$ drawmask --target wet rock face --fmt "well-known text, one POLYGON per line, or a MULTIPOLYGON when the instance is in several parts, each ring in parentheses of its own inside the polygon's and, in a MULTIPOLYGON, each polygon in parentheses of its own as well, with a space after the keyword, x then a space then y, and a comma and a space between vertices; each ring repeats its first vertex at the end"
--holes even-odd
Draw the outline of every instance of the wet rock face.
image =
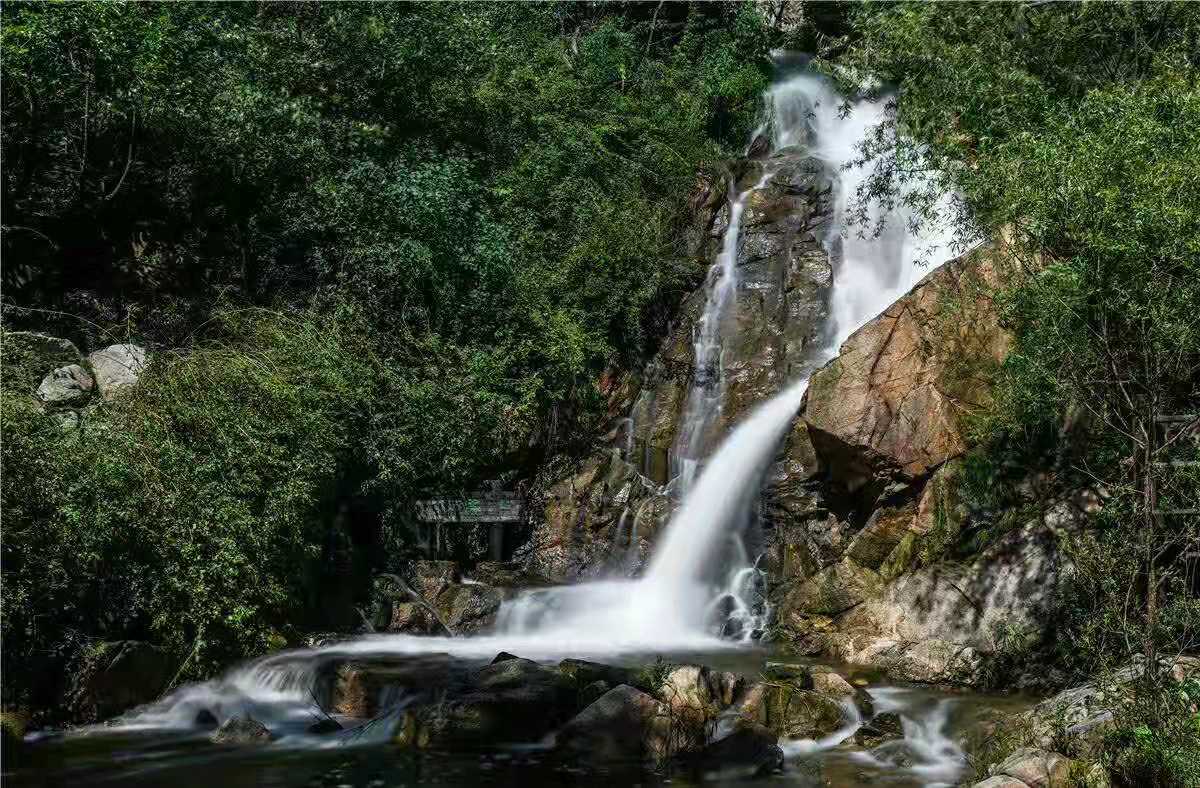
POLYGON ((763 164, 772 174, 766 185, 748 198, 742 222, 741 243, 737 261, 739 279, 736 304, 725 350, 726 393, 720 428, 722 435, 749 410, 771 396, 802 374, 822 338, 833 276, 829 257, 822 240, 830 215, 830 182, 821 163, 795 151, 779 154, 763 164))
POLYGON ((991 248, 982 248, 950 262, 928 275, 911 291, 845 341, 838 356, 812 377, 802 415, 821 465, 839 485, 852 492, 861 490, 869 497, 876 496, 889 481, 918 479, 965 450, 964 416, 988 404, 995 371, 1008 353, 1012 338, 1001 327, 992 296, 1006 277, 999 255, 991 248))
POLYGON ((535 528, 530 542, 518 550, 515 557, 533 573, 552 582, 566 582, 609 574, 628 575, 640 569, 649 556, 651 542, 667 518, 669 503, 663 489, 641 474, 615 450, 603 450, 584 460, 578 472, 560 480, 551 487, 544 502, 542 521, 535 528))
POLYGON ((583 759, 603 763, 620 763, 624 761, 657 760, 667 756, 672 750, 672 729, 670 713, 666 705, 652 696, 628 685, 621 685, 605 693, 572 719, 559 731, 557 739, 561 749, 583 759))
MULTIPOLYGON (((696 377, 716 376, 716 370, 697 370, 692 340, 707 297, 703 282, 684 301, 658 352, 644 370, 615 387, 610 398, 611 425, 601 447, 549 486, 543 521, 535 523, 531 543, 517 553, 520 560, 546 578, 560 582, 612 574, 634 574, 647 557, 655 535, 670 513, 663 487, 674 475, 671 452, 678 439, 689 392, 696 377)), ((745 204, 737 261, 738 286, 723 325, 724 403, 706 441, 711 445, 751 409, 803 374, 821 343, 832 280, 830 261, 822 240, 830 215, 831 182, 820 163, 797 150, 791 149, 766 160, 744 163, 736 188, 750 188, 768 171, 772 176, 745 204)), ((790 434, 780 460, 771 470, 768 503, 781 517, 806 510, 810 501, 798 484, 815 473, 816 459, 803 424, 790 434)), ((717 258, 728 223, 729 206, 726 191, 710 188, 697 197, 697 222, 686 234, 688 253, 698 254, 697 271, 707 271, 717 258)))

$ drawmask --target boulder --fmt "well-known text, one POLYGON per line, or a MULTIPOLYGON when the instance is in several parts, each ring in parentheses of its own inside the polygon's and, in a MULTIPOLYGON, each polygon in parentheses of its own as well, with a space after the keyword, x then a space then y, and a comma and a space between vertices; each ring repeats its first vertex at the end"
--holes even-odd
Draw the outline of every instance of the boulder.
POLYGON ((579 705, 585 708, 592 703, 608 692, 613 687, 608 682, 601 680, 597 680, 579 689, 579 705))
POLYGON ((445 695, 436 702, 404 710, 394 739, 399 746, 434 749, 473 747, 506 743, 533 743, 541 739, 574 713, 577 700, 577 688, 574 681, 557 670, 526 659, 516 658, 484 666, 469 677, 463 691, 445 695))
POLYGON ((390 619, 384 631, 426 635, 441 635, 450 634, 432 609, 423 602, 410 602, 397 603, 392 606, 390 619))
POLYGON ((431 697, 434 692, 453 690, 460 693, 470 686, 471 671, 467 666, 444 655, 431 654, 422 656, 366 655, 350 659, 331 659, 322 665, 314 690, 314 698, 320 707, 338 715, 361 719, 376 717, 402 701, 406 702, 431 697))
POLYGON ((565 724, 557 735, 557 746, 564 752, 585 759, 608 765, 647 760, 659 761, 683 751, 698 749, 704 742, 683 738, 679 732, 673 730, 670 710, 667 705, 633 687, 622 685, 610 690, 565 724))
POLYGON ((830 653, 850 664, 881 668, 896 678, 915 681, 972 683, 985 657, 997 650, 997 632, 1022 632, 1033 641, 1040 637, 1049 621, 1058 577, 1062 571, 1053 533, 1035 522, 1002 538, 968 564, 941 563, 900 575, 836 620, 836 633, 830 640, 830 653))
POLYGON ((209 738, 215 744, 236 745, 266 744, 274 738, 271 732, 260 722, 248 716, 230 718, 216 730, 209 738))
POLYGON ((784 680, 769 680, 751 685, 745 692, 733 710, 744 719, 764 726, 785 738, 819 738, 834 732, 844 725, 846 716, 841 702, 820 692, 803 688, 803 682, 794 683, 784 680))
POLYGON ((763 777, 781 771, 783 767, 783 753, 778 744, 778 736, 765 726, 743 721, 735 725, 732 731, 708 744, 698 752, 681 758, 681 765, 687 770, 697 773, 700 779, 731 779, 763 777))
POLYGON ((836 615, 856 606, 879 591, 883 585, 881 578, 873 571, 846 560, 824 568, 792 589, 783 602, 781 616, 786 617, 793 613, 836 615))
POLYGON ((947 263, 925 277, 911 291, 849 337, 841 347, 839 355, 811 378, 802 412, 812 444, 822 466, 840 485, 873 499, 891 479, 910 480, 926 476, 941 463, 965 451, 965 417, 988 404, 992 379, 1011 347, 1011 336, 1001 327, 992 296, 1007 276, 1003 256, 993 247, 983 247, 947 263))
POLYGON ((440 592, 432 604, 440 618, 440 624, 457 636, 480 631, 490 627, 494 622, 504 597, 500 591, 480 583, 453 584, 440 592))
POLYGON ((869 694, 863 689, 852 684, 840 674, 825 666, 814 666, 811 672, 813 690, 840 701, 848 700, 854 703, 861 716, 869 718, 873 715, 874 711, 873 703, 869 694))
POLYGON ((329 716, 325 716, 316 720, 305 729, 309 734, 322 734, 335 733, 343 730, 343 726, 335 719, 329 716))
POLYGON ((157 699, 166 688, 179 663, 162 649, 142 641, 126 640, 99 643, 88 650, 74 674, 65 704, 73 721, 81 723, 94 723, 117 715, 131 708, 157 699))
POLYGON ((446 589, 461 582, 461 575, 457 562, 440 560, 414 560, 407 565, 404 572, 404 579, 412 590, 424 600, 431 603, 446 589))
POLYGON ((3 359, 6 386, 32 391, 50 370, 79 363, 82 358, 78 349, 71 341, 36 332, 20 331, 4 331, 0 336, 0 353, 3 359))
POLYGON ((615 666, 579 659, 569 658, 561 661, 558 666, 559 671, 573 679, 579 687, 583 687, 600 681, 615 687, 622 684, 633 686, 645 692, 652 693, 658 689, 648 672, 620 666, 615 666))
POLYGON ((1080 768, 1080 764, 1056 753, 1030 748, 1022 748, 1015 752, 994 768, 994 774, 1012 778, 1019 781, 1030 788, 1069 788, 1075 784, 1074 775, 1080 768))
POLYGON ((884 507, 873 512, 863 529, 856 534, 848 546, 846 554, 849 559, 860 566, 878 571, 896 548, 911 531, 917 510, 915 505, 898 507, 884 507))
POLYGON ((88 402, 95 384, 91 376, 79 364, 73 364, 54 369, 43 379, 36 392, 39 400, 48 408, 80 407, 88 402))
POLYGON ((675 719, 685 724, 703 726, 714 720, 723 709, 730 705, 743 687, 744 680, 735 674, 712 671, 704 665, 680 665, 670 670, 655 693, 658 698, 667 704, 675 719))
POLYGON ((131 344, 116 344, 91 353, 87 360, 93 372, 97 388, 103 399, 110 400, 124 390, 136 385, 139 377, 147 364, 147 354, 144 348, 131 344))
MULTIPOLYGON (((1106 735, 1115 729, 1114 715, 1136 698, 1136 683, 1143 674, 1145 659, 1140 657, 1110 673, 1078 686, 1064 690, 1040 702, 1019 718, 1018 727, 1029 732, 1031 740, 1043 749, 1057 748, 1081 758, 1097 759, 1101 756, 1106 735)), ((1191 677, 1200 677, 1200 658, 1183 656, 1160 661, 1161 670, 1175 681, 1184 681, 1191 677)))
MULTIPOLYGON (((403 632, 413 634, 449 634, 438 613, 427 600, 414 593, 408 581, 396 575, 382 574, 373 578, 372 585, 370 626, 375 632, 403 632)), ((437 582, 426 576, 424 586, 439 592, 449 587, 450 583, 437 582)), ((413 562, 423 564, 453 563, 449 562, 413 562)))
POLYGON ((974 784, 971 788, 1030 788, 1026 783, 1006 775, 995 775, 974 784))
POLYGON ((899 739, 904 736, 901 718, 895 712, 886 712, 876 715, 864 724, 855 732, 854 741, 858 746, 868 749, 872 749, 888 741, 899 739))

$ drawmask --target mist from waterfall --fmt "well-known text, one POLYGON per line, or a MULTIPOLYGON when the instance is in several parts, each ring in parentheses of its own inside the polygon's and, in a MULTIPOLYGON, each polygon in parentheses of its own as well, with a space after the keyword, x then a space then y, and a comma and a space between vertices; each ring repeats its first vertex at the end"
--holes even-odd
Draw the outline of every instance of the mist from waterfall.
MULTIPOLYGON (((928 271, 917 264, 918 259, 944 260, 949 252, 948 233, 909 234, 905 215, 887 216, 887 230, 877 236, 847 224, 864 172, 847 168, 870 129, 882 119, 883 105, 859 100, 848 114, 841 111, 844 101, 819 77, 801 74, 772 87, 765 96, 767 119, 760 131, 770 135, 773 151, 800 145, 824 162, 834 183, 834 216, 826 243, 834 271, 828 341, 814 352, 803 374, 749 414, 707 459, 692 457, 698 472, 656 546, 645 576, 635 580, 613 580, 528 591, 504 603, 493 634, 460 638, 405 635, 365 635, 328 648, 335 653, 416 654, 441 652, 466 657, 489 657, 503 649, 529 658, 598 657, 619 653, 655 653, 735 647, 712 631, 713 599, 749 593, 753 584, 745 582, 752 558, 734 547, 781 442, 802 402, 810 372, 828 360, 846 337, 910 289, 928 271)), ((284 695, 301 705, 309 701, 301 690, 268 678, 270 665, 293 665, 319 651, 273 655, 210 682, 182 689, 129 719, 130 725, 190 725, 196 707, 240 704, 285 706, 284 695)), ((734 301, 741 210, 747 198, 765 179, 733 199, 725 241, 710 280, 705 316, 695 338, 699 375, 720 369, 721 316, 734 301)), ((713 419, 721 394, 713 398, 714 379, 700 381, 697 402, 687 407, 688 419, 713 419)), ((685 423, 684 437, 707 428, 685 423)))

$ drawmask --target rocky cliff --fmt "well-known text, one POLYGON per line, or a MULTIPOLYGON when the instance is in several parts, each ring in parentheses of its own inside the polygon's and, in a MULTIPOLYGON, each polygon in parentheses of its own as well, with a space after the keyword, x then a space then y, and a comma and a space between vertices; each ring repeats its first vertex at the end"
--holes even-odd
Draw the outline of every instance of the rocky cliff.
MULTIPOLYGON (((632 574, 642 565, 671 508, 672 447, 676 444, 689 390, 696 375, 711 372, 696 369, 692 338, 707 295, 703 285, 688 296, 658 352, 643 369, 610 382, 610 428, 593 453, 549 482, 531 541, 519 553, 526 565, 547 579, 563 582, 611 573, 632 574)), ((708 438, 710 446, 752 407, 770 397, 811 363, 826 313, 832 276, 829 256, 821 240, 830 217, 830 182, 822 163, 793 147, 764 160, 743 162, 732 181, 734 192, 769 178, 747 198, 737 256, 738 286, 724 332, 722 408, 708 438)), ((704 183, 693 200, 696 219, 685 235, 694 264, 707 270, 716 258, 729 220, 730 196, 704 183)), ((801 428, 774 470, 773 478, 781 500, 787 497, 788 482, 811 472, 810 453, 801 428)))

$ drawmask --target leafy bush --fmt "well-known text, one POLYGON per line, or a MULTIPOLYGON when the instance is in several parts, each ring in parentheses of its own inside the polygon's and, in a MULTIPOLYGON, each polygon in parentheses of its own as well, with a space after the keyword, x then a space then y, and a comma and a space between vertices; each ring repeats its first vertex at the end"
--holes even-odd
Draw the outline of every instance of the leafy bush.
POLYGON ((6 671, 19 686, 22 674, 50 672, 48 657, 94 637, 147 636, 182 656, 195 652, 188 673, 203 672, 219 661, 261 651, 304 620, 297 614, 311 598, 327 549, 333 504, 347 481, 344 474, 372 394, 370 356, 332 325, 314 319, 241 312, 221 316, 219 335, 187 351, 157 353, 136 387, 115 401, 86 409, 80 428, 63 428, 24 392, 3 391, 4 621, 6 671))

